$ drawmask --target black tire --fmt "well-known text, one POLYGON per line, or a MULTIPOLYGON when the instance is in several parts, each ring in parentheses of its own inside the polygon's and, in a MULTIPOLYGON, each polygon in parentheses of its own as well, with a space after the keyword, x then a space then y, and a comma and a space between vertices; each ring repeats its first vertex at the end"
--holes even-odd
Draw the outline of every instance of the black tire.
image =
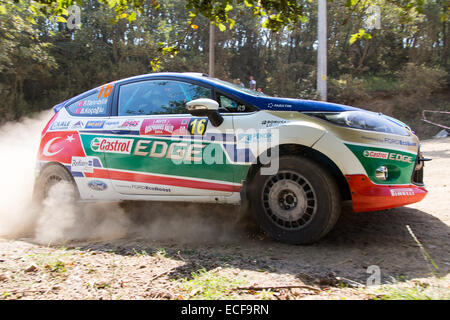
POLYGON ((45 167, 40 173, 38 177, 35 182, 33 194, 33 201, 37 204, 41 205, 48 195, 50 188, 56 184, 60 182, 67 182, 73 188, 74 200, 76 200, 80 197, 73 178, 66 168, 60 165, 52 164, 45 167))
POLYGON ((281 156, 279 160, 279 171, 273 175, 262 175, 259 169, 249 185, 248 194, 251 212, 260 225, 270 236, 279 241, 291 244, 309 244, 315 242, 327 234, 334 226, 338 219, 341 212, 341 198, 339 189, 334 179, 323 167, 309 159, 297 156, 281 156))

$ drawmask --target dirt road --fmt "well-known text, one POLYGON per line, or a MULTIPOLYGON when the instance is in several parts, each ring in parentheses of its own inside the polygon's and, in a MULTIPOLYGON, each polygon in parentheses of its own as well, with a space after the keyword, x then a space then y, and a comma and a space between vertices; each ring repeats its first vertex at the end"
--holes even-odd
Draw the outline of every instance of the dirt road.
POLYGON ((273 299, 324 298, 339 296, 339 292, 348 297, 368 298, 351 289, 339 288, 365 285, 368 278, 367 268, 374 265, 379 267, 382 283, 400 282, 420 278, 422 282, 432 278, 432 272, 445 279, 444 288, 449 289, 450 253, 450 138, 424 141, 421 149, 425 156, 434 159, 425 166, 425 181, 429 194, 422 202, 406 207, 376 212, 355 214, 346 208, 332 233, 318 243, 308 246, 294 246, 278 243, 259 233, 252 233, 234 224, 238 213, 234 207, 205 205, 193 207, 181 204, 175 205, 142 203, 138 205, 122 204, 119 211, 120 229, 102 206, 88 209, 94 216, 85 230, 90 230, 88 240, 83 239, 83 234, 66 232, 70 237, 53 239, 50 246, 44 245, 42 240, 31 237, 0 240, 0 299, 149 299, 230 298, 273 299), (438 268, 433 267, 430 259, 426 259, 405 226, 410 227, 438 268), (113 227, 121 231, 109 234, 102 231, 113 227), (284 286, 299 286, 295 288, 279 288, 284 286), (103 235, 96 240, 96 232, 103 235))

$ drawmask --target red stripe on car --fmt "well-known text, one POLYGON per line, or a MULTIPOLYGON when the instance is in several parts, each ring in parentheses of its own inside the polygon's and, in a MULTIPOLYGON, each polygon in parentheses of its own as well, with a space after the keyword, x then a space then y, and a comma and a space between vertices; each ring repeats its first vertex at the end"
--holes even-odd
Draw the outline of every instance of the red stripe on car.
POLYGON ((242 187, 233 185, 210 182, 199 181, 186 179, 167 177, 145 174, 110 170, 95 168, 93 173, 85 173, 86 177, 91 177, 117 180, 135 182, 157 184, 162 185, 182 187, 198 189, 222 191, 227 192, 239 192, 242 187))

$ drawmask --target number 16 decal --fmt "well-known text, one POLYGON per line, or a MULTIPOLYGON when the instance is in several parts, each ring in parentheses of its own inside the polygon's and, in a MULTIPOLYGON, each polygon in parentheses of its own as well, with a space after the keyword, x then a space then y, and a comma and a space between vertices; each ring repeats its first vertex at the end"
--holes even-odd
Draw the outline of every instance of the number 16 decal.
POLYGON ((204 134, 206 131, 208 120, 207 118, 195 118, 190 120, 188 126, 188 130, 191 135, 204 135, 204 134))

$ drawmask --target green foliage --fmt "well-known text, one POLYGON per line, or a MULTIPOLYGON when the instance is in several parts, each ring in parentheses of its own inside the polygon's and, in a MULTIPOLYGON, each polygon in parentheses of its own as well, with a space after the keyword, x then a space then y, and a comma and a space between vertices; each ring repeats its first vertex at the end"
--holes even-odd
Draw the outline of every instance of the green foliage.
POLYGON ((445 79, 447 75, 445 71, 435 68, 431 68, 424 65, 417 65, 413 63, 407 63, 403 69, 399 72, 400 88, 403 94, 411 96, 416 95, 425 98, 429 97, 432 93, 440 90, 446 87, 445 79))
MULTIPOLYGON (((271 95, 313 99, 317 98, 316 89, 317 1, 272 1, 240 0, 232 1, 130 0, 1 0, 0 8, 0 110, 2 121, 13 120, 39 110, 45 109, 95 86, 126 77, 156 71, 182 71, 208 72, 209 27, 212 22, 216 27, 216 77, 231 81, 240 78, 248 88, 249 75, 253 75, 264 93, 271 95), (68 5, 77 4, 81 7, 81 28, 70 30, 64 20, 68 20, 68 5)), ((419 92, 430 94, 448 86, 443 77, 450 72, 448 61, 448 22, 443 22, 442 17, 447 11, 439 0, 419 1, 385 1, 381 7, 381 30, 367 30, 365 26, 366 10, 375 0, 350 1, 328 1, 328 23, 329 45, 328 64, 330 100, 348 104, 358 103, 381 92, 402 95, 403 100, 419 92)))
POLYGON ((209 272, 202 268, 196 272, 192 272, 191 279, 185 278, 178 280, 182 289, 187 293, 189 299, 202 299, 207 300, 228 299, 232 299, 234 296, 233 289, 241 285, 245 284, 242 280, 236 279, 230 279, 213 272, 209 272))
POLYGON ((359 101, 365 100, 369 98, 369 94, 364 86, 364 80, 353 76, 349 74, 344 74, 339 77, 339 79, 330 79, 329 84, 329 95, 331 100, 342 102, 351 105, 359 101))

